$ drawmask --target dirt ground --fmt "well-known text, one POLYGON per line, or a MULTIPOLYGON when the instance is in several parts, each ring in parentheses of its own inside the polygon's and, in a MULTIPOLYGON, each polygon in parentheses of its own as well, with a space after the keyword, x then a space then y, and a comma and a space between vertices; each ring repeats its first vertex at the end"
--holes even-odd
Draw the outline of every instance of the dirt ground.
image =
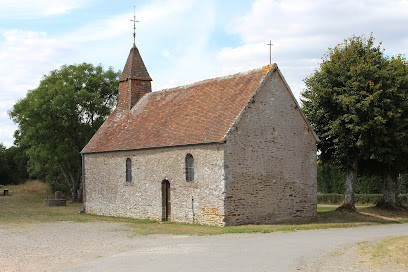
MULTIPOLYGON (((68 267, 98 258, 151 244, 155 242, 160 235, 148 236, 133 236, 126 224, 122 223, 110 223, 106 222, 90 223, 58 222, 54 223, 29 224, 19 227, 15 227, 7 226, 2 228, 0 223, 0 271, 5 272, 58 271, 68 267)), ((162 235, 161 239, 175 239, 181 237, 177 236, 162 235)))
MULTIPOLYGON (((357 243, 367 240, 374 240, 386 237, 408 235, 408 224, 400 224, 362 227, 346 229, 311 230, 307 231, 243 234, 229 234, 209 236, 153 235, 135 235, 125 223, 98 222, 92 223, 56 222, 54 223, 38 223, 15 227, 0 225, 0 271, 12 272, 17 271, 129 271, 129 267, 136 268, 140 271, 155 271, 159 268, 169 271, 183 271, 195 267, 194 271, 250 271, 271 271, 275 268, 280 271, 383 271, 384 267, 373 267, 367 265, 368 260, 361 254, 357 243)), ((387 271, 407 271, 404 267, 393 264, 386 264, 387 271)))

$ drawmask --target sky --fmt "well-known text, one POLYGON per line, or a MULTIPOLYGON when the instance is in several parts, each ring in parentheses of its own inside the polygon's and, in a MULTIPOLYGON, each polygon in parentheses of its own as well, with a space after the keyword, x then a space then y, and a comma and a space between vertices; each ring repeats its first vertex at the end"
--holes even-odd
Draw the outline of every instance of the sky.
POLYGON ((9 147, 14 143, 13 135, 17 127, 9 118, 8 112, 18 100, 24 98, 28 91, 37 88, 43 76, 65 64, 91 63, 95 65, 101 64, 104 68, 113 67, 115 71, 122 70, 133 43, 133 24, 131 20, 135 10, 136 18, 139 22, 136 26, 136 44, 152 79, 153 91, 258 68, 269 64, 269 41, 272 41, 272 62, 277 64, 297 99, 305 88, 303 80, 317 69, 322 57, 333 47, 354 35, 374 35, 376 43, 381 42, 386 55, 406 54, 408 47, 408 0, 308 0, 173 0, 115 0, 0 0, 0 142, 9 147))

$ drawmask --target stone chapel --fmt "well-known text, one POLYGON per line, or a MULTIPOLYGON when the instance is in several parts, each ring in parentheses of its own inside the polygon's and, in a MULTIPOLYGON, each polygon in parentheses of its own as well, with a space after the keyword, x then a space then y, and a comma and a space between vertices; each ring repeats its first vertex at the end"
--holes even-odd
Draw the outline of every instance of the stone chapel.
POLYGON ((151 91, 151 78, 135 44, 131 49, 119 82, 118 105, 81 152, 83 156, 84 186, 84 206, 86 212, 101 215, 224 226, 228 225, 253 224, 312 216, 317 215, 316 152, 316 135, 306 119, 282 74, 276 64, 237 74, 202 81, 192 84, 155 92, 151 91))

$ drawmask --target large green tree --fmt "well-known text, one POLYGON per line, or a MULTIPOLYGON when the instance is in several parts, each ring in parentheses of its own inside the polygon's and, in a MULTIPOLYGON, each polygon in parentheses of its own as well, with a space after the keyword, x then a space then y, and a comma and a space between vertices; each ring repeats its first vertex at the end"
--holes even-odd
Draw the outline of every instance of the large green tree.
MULTIPOLYGON (((343 168, 346 172, 344 208, 355 209, 354 194, 358 168, 362 168, 372 170, 384 177, 384 184, 389 184, 390 179, 394 180, 395 173, 406 168, 406 156, 401 157, 406 151, 407 141, 405 133, 408 123, 405 117, 407 110, 407 89, 403 80, 406 66, 405 61, 400 57, 391 59, 386 57, 379 45, 374 45, 374 39, 371 35, 368 39, 361 37, 353 37, 333 48, 324 56, 319 68, 309 77, 305 79, 306 89, 301 95, 305 113, 315 129, 321 141, 318 146, 320 152, 320 159, 325 162, 331 162, 343 168)), ((386 202, 394 202, 389 197, 386 202)))
POLYGON ((57 183, 63 180, 69 189, 73 200, 79 200, 81 191, 81 158, 79 153, 110 113, 117 100, 119 72, 114 72, 111 68, 105 71, 100 65, 95 67, 90 64, 84 63, 80 65, 64 65, 60 69, 52 71, 42 79, 38 88, 29 91, 26 97, 15 104, 10 114, 19 127, 16 137, 19 142, 28 147, 27 153, 29 158, 28 164, 30 173, 36 175, 44 172, 49 183, 57 183))
POLYGON ((397 196, 398 190, 397 182, 399 173, 406 173, 408 169, 408 68, 408 63, 402 56, 398 56, 387 59, 387 65, 384 69, 381 88, 376 95, 370 102, 373 104, 370 118, 368 125, 371 129, 364 149, 366 164, 369 171, 379 174, 383 177, 383 196, 377 206, 388 208, 398 208, 399 205, 397 196))

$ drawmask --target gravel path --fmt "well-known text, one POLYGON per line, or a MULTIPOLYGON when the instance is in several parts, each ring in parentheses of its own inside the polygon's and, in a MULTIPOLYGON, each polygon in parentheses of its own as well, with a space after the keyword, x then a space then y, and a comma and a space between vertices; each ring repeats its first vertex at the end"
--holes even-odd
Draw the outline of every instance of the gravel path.
POLYGON ((0 225, 0 272, 7 271, 7 272, 16 271, 26 272, 34 271, 56 271, 105 256, 137 248, 141 248, 159 243, 159 239, 171 240, 182 238, 177 236, 163 236, 159 235, 149 236, 137 236, 131 237, 130 228, 122 223, 109 223, 105 222, 91 223, 58 222, 54 223, 30 224, 19 227, 5 227, 0 225))
MULTIPOLYGON (((244 234, 236 234, 209 236, 176 236, 166 235, 132 236, 126 224, 112 223, 84 223, 58 222, 56 223, 33 224, 15 228, 2 228, 0 223, 0 271, 144 271, 309 271, 371 271, 361 264, 361 260, 353 258, 357 249, 352 247, 358 242, 379 239, 387 237, 408 235, 408 224, 385 225, 344 229, 312 230, 308 231, 244 234)), ((396 268, 388 271, 400 271, 396 268)))

